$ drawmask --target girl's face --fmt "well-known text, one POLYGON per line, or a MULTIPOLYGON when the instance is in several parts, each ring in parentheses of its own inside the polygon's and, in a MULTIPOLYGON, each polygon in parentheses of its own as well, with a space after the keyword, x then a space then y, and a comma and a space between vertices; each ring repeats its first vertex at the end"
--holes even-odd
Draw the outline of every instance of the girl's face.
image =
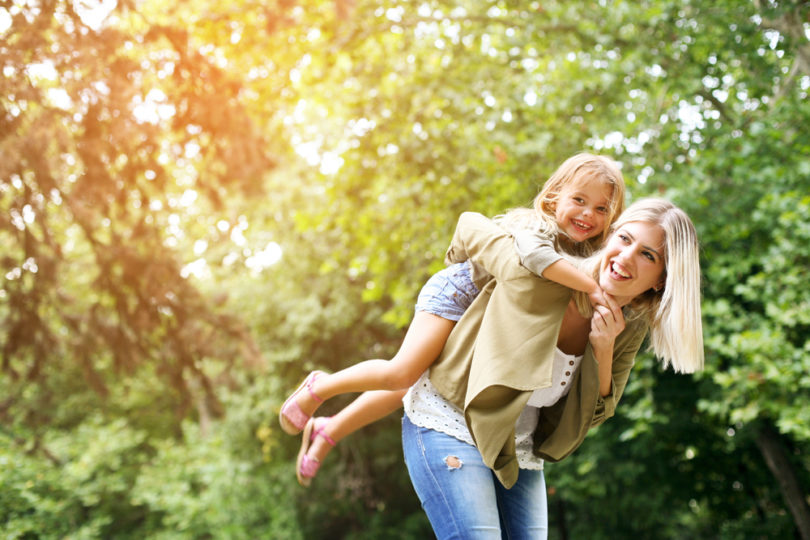
POLYGON ((620 305, 625 305, 637 296, 652 288, 659 288, 664 285, 666 265, 665 256, 665 235, 663 229, 658 225, 646 222, 630 222, 624 224, 611 234, 605 245, 600 265, 599 284, 605 292, 612 295, 620 305))
POLYGON ((555 220, 562 231, 575 242, 582 242, 600 235, 605 229, 610 202, 612 195, 612 186, 597 178, 587 177, 570 183, 559 194, 556 204, 555 213, 555 220))

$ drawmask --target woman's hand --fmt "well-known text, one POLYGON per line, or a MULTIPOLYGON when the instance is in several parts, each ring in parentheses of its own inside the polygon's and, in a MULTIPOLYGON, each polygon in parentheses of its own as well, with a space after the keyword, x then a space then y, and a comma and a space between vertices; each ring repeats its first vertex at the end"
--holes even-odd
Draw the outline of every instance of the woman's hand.
POLYGON ((605 295, 608 306, 596 305, 591 321, 591 328, 589 339, 596 359, 598 363, 598 368, 600 395, 604 397, 610 395, 612 391, 612 376, 613 350, 616 337, 625 329, 625 321, 620 305, 609 295, 605 295))
POLYGON ((621 308, 612 296, 608 295, 604 295, 603 297, 607 305, 598 305, 594 306, 594 312, 591 321, 591 329, 589 335, 589 339, 593 348, 609 347, 611 351, 616 337, 625 329, 625 320, 621 308))

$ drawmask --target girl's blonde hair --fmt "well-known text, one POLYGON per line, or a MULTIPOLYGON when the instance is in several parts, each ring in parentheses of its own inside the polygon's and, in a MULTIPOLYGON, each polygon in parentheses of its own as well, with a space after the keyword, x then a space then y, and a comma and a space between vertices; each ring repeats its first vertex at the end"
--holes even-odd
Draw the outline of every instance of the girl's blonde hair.
POLYGON ((532 208, 519 208, 511 210, 499 218, 498 223, 508 229, 534 227, 546 232, 557 235, 562 233, 558 229, 555 217, 556 205, 561 193, 565 187, 587 180, 596 179, 611 186, 612 193, 606 217, 606 227, 599 235, 574 246, 565 246, 573 249, 572 255, 588 256, 603 244, 609 233, 609 227, 624 208, 625 190, 624 179, 617 163, 609 158, 584 152, 574 155, 563 162, 545 183, 533 202, 532 208))
MULTIPOLYGON (((620 216, 612 227, 611 232, 630 222, 645 222, 660 226, 665 235, 665 285, 659 292, 651 288, 635 298, 629 305, 628 318, 648 317, 650 322, 650 347, 656 356, 662 359, 665 368, 671 364, 675 372, 690 373, 703 369, 704 357, 700 300, 700 277, 699 246, 696 230, 687 214, 667 200, 654 198, 637 200, 620 216)), ((601 253, 597 252, 583 262, 583 268, 598 281, 601 253)), ((576 292, 575 297, 580 312, 592 312, 587 294, 576 292)))

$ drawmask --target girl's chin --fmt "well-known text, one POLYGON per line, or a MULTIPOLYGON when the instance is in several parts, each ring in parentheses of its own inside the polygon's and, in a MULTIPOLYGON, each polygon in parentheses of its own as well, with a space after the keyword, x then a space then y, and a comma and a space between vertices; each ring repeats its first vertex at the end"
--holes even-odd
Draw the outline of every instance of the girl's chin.
POLYGON ((585 242, 590 239, 589 238, 588 236, 580 235, 568 235, 568 236, 570 240, 573 244, 580 244, 585 242))
POLYGON ((594 236, 591 232, 581 230, 572 226, 564 230, 565 234, 572 240, 577 243, 586 241, 590 239, 594 236))

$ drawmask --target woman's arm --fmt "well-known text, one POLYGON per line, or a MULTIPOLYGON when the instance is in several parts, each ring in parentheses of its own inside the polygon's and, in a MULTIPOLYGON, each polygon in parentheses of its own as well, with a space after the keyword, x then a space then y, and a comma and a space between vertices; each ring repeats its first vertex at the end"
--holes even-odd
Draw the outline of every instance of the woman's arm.
POLYGON ((646 336, 648 325, 645 319, 636 319, 627 323, 625 330, 614 339, 614 348, 609 358, 605 357, 602 346, 590 344, 594 359, 598 362, 599 392, 596 408, 593 415, 592 426, 600 424, 615 414, 615 410, 622 395, 637 355, 646 336), (607 388, 608 394, 602 393, 607 388))
MULTIPOLYGON (((636 318, 626 322, 624 331, 614 338, 614 350, 609 358, 604 357, 604 347, 609 340, 602 340, 609 334, 594 335, 594 341, 590 342, 579 369, 578 381, 572 388, 570 393, 552 406, 539 409, 541 414, 535 434, 535 454, 553 462, 559 461, 572 453, 584 440, 590 428, 596 427, 615 414, 616 406, 622 395, 639 350, 647 333, 648 323, 647 318, 636 318), (608 394, 601 396, 603 380, 608 383, 608 394), (610 374, 606 376, 607 365, 610 365, 610 374)), ((598 334, 607 328, 595 323, 598 334)))
POLYGON ((616 337, 625 329, 625 320, 621 309, 612 297, 606 296, 608 307, 599 305, 594 310, 591 322, 591 328, 589 339, 596 360, 598 364, 599 392, 602 398, 612 393, 613 383, 613 358, 616 337))

